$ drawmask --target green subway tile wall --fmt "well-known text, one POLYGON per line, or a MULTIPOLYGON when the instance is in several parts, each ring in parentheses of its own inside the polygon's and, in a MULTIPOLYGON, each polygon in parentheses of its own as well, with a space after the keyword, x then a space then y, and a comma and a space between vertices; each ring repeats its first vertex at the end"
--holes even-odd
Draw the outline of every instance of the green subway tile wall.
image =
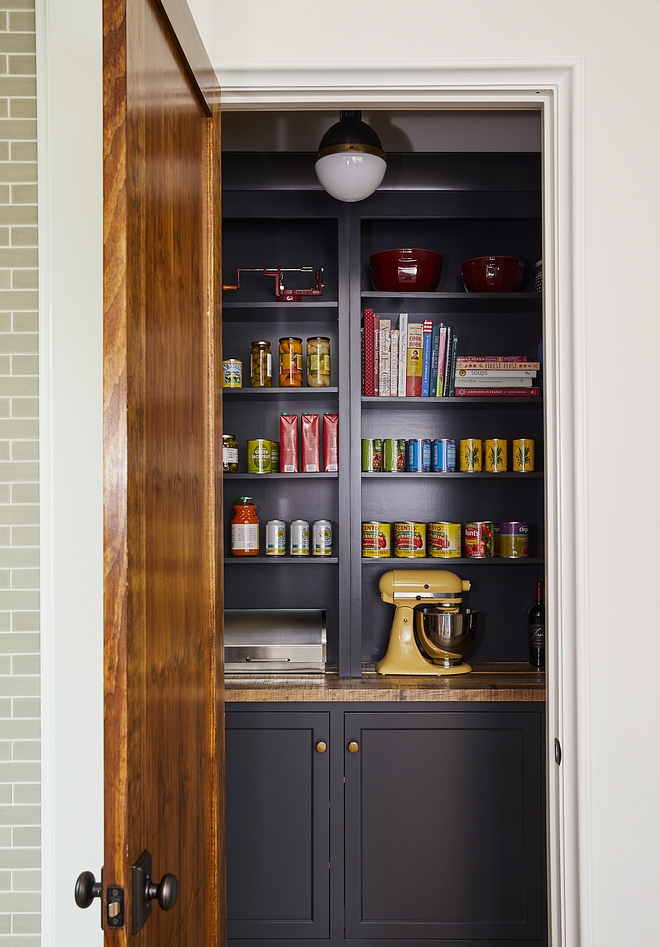
POLYGON ((35 33, 34 0, 0 0, 0 946, 37 947, 40 943, 40 793, 39 483, 37 164, 35 33))

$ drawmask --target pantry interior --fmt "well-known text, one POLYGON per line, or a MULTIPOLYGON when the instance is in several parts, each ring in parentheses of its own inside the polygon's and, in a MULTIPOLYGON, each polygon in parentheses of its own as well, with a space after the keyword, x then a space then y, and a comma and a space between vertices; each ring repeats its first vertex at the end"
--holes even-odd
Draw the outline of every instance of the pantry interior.
MULTIPOLYGON (((229 675, 226 679, 227 933, 232 944, 274 947, 284 938, 311 947, 319 940, 367 945, 383 939, 409 947, 421 941, 468 947, 494 942, 541 947, 548 942, 545 848, 545 681, 529 663, 527 614, 544 573, 544 398, 379 398, 363 396, 361 321, 366 307, 395 321, 400 313, 454 326, 461 355, 517 354, 542 362, 543 295, 530 289, 533 266, 542 256, 541 111, 499 110, 363 110, 388 155, 388 171, 378 191, 357 205, 338 202, 322 191, 313 169, 317 143, 338 115, 328 111, 228 111, 223 114, 223 283, 234 284, 237 268, 323 268, 323 296, 277 302, 272 279, 257 273, 223 296, 223 357, 249 362, 252 341, 269 340, 275 361, 281 337, 329 337, 331 353, 330 388, 279 388, 276 367, 271 389, 224 389, 223 432, 237 435, 240 470, 224 475, 226 609, 324 609, 327 623, 327 666, 325 675, 229 675), (386 649, 393 608, 380 600, 378 578, 390 569, 450 569, 472 584, 464 602, 479 611, 477 636, 468 658, 475 670, 458 678, 379 676, 373 666, 386 649), (370 559, 362 556, 362 521, 523 520, 530 524, 530 555, 523 559, 370 559), (537 462, 533 473, 502 473, 371 473, 361 470, 361 440, 375 438, 477 438, 534 439, 537 462), (339 470, 335 473, 248 473, 246 442, 258 438, 277 440, 282 413, 339 414, 339 470), (443 276, 436 292, 398 295, 373 289, 368 257, 379 250, 404 246, 430 248, 443 254, 443 276), (331 520, 334 544, 331 557, 266 557, 263 544, 266 521, 331 520), (524 258, 526 279, 516 294, 467 294, 461 280, 461 261, 490 253, 524 258), (231 557, 230 526, 235 500, 248 493, 257 505, 262 544, 257 557, 231 557)), ((313 273, 286 274, 287 287, 313 286, 313 273)))

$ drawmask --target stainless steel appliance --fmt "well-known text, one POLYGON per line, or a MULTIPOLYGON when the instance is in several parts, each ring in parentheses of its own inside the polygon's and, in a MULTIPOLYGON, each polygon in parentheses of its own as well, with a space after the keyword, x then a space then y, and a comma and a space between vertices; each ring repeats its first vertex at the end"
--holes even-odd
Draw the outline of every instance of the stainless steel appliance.
POLYGON ((225 613, 224 649, 226 674, 301 673, 324 673, 326 660, 326 612, 321 609, 227 609, 225 613))

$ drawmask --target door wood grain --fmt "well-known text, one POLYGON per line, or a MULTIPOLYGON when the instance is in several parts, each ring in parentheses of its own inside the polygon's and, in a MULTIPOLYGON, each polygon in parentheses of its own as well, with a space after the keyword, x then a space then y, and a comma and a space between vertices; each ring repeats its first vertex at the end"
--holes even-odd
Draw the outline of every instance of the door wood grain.
POLYGON ((222 521, 219 453, 221 408, 216 366, 220 364, 220 131, 218 89, 184 0, 104 0, 104 313, 105 839, 104 884, 125 888, 125 927, 105 930, 105 944, 156 947, 210 947, 224 941, 224 855, 222 645, 222 521), (155 905, 145 926, 135 937, 131 932, 131 866, 145 847, 152 853, 155 881, 172 871, 179 880, 179 902, 168 914, 155 905))

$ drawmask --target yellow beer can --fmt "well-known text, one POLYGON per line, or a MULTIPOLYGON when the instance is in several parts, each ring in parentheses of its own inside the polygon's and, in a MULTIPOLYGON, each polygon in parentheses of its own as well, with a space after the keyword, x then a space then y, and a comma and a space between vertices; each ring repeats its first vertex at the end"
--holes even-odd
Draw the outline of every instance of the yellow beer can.
POLYGON ((508 467, 508 454, 507 443, 506 439, 494 438, 485 441, 485 468, 486 472, 506 472, 508 467))
POLYGON ((513 440, 513 470, 516 472, 534 472, 535 455, 534 450, 535 443, 533 439, 527 438, 523 438, 513 440))
POLYGON ((481 472, 483 459, 483 445, 481 439, 468 438, 460 440, 460 466, 459 468, 461 472, 481 472))

